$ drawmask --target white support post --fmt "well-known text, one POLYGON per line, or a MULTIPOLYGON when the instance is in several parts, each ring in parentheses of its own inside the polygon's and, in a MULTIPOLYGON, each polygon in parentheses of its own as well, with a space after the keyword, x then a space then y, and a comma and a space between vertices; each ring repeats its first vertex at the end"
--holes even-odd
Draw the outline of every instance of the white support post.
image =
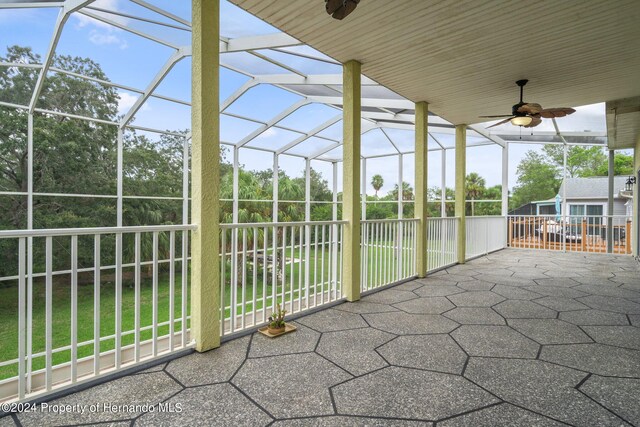
MULTIPOLYGON (((309 308, 310 276, 311 271, 310 267, 311 261, 310 255, 311 247, 311 225, 307 224, 305 226, 305 238, 304 261, 304 281, 305 285, 304 287, 306 308, 309 308)), ((307 158, 305 163, 305 222, 309 223, 311 220, 311 160, 307 158)), ((301 247, 300 249, 302 253, 302 242, 300 242, 301 247)))
POLYGON ((503 148, 502 146, 502 192, 501 215, 505 218, 508 214, 508 163, 509 159, 508 148, 508 144, 507 142, 503 148))
POLYGON ((398 220, 403 218, 403 161, 403 155, 398 153, 398 193, 397 197, 398 213, 398 220))
POLYGON ((239 158, 239 148, 234 146, 233 153, 233 175, 232 192, 233 196, 232 207, 232 220, 233 224, 238 223, 239 217, 239 158))
POLYGON ((447 167, 446 150, 445 148, 442 149, 441 168, 441 217, 447 217, 446 208, 446 171, 447 167))
MULTIPOLYGON (((32 346, 33 304, 33 237, 27 237, 27 311, 26 324, 27 338, 26 349, 27 353, 26 380, 26 388, 27 392, 31 393, 31 386, 32 358, 33 350, 32 346)), ((27 229, 33 230, 33 161, 34 157, 33 138, 33 113, 28 113, 28 135, 27 158, 27 190, 28 194, 27 199, 27 229)))
MULTIPOLYGON (((335 224, 331 226, 331 242, 329 246, 331 252, 328 254, 331 258, 331 265, 333 265, 330 271, 329 284, 329 294, 332 288, 336 283, 337 273, 337 238, 336 234, 337 230, 337 226, 335 224)), ((338 187, 337 183, 338 179, 338 163, 333 161, 333 182, 332 186, 333 200, 332 221, 338 221, 338 187)))
MULTIPOLYGON (((403 156, 400 152, 398 155, 398 197, 397 201, 398 205, 398 218, 399 220, 403 219, 403 156)), ((402 267, 403 263, 402 250, 403 240, 402 236, 403 232, 403 224, 400 220, 398 224, 396 242, 396 249, 397 269, 398 279, 402 279, 402 267)))
POLYGON ((362 216, 362 220, 366 220, 367 202, 367 193, 366 195, 367 179, 366 168, 367 160, 366 158, 362 158, 361 172, 362 176, 361 190, 362 196, 362 210, 361 214, 362 216))
POLYGON ((562 240, 563 251, 567 252, 566 251, 566 236, 568 232, 568 226, 570 226, 570 222, 568 216, 568 205, 566 199, 567 177, 567 146, 566 142, 563 146, 563 189, 561 209, 562 217, 564 225, 563 227, 564 233, 562 240))
POLYGON ((272 196, 273 206, 273 210, 272 214, 273 222, 278 222, 278 213, 279 205, 278 207, 279 197, 279 173, 278 154, 274 152, 273 161, 273 182, 272 187, 273 191, 272 196))
POLYGON ((117 224, 118 228, 123 226, 123 219, 122 215, 123 209, 123 128, 118 127, 117 132, 117 224))
POLYGON ((307 222, 311 221, 311 160, 306 158, 305 165, 305 221, 307 222))
POLYGON ((338 188, 337 182, 338 180, 338 162, 332 162, 333 174, 332 193, 333 199, 332 208, 333 206, 332 213, 332 220, 337 222, 338 218, 338 188))

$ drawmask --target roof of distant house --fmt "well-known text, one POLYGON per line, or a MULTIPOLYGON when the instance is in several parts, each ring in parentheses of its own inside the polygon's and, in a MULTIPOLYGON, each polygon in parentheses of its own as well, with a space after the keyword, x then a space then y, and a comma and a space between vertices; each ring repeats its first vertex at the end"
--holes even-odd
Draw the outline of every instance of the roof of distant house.
MULTIPOLYGON (((603 177, 571 178, 567 178, 560 187, 558 194, 563 195, 563 188, 566 182, 566 198, 607 198, 609 193, 608 184, 608 177, 603 177)), ((619 192, 625 189, 625 184, 628 176, 614 176, 614 198, 619 197, 619 192)))
MULTIPOLYGON (((594 176, 586 178, 567 178, 560 186, 558 193, 562 198, 565 182, 567 185, 567 199, 605 199, 609 197, 609 177, 603 176, 594 176)), ((627 176, 617 176, 613 178, 613 197, 616 199, 620 198, 620 191, 624 190, 624 186, 627 181, 627 176)), ((532 203, 555 203, 555 197, 548 200, 538 200, 532 203)))
MULTIPOLYGON (((567 178, 561 185, 558 194, 562 197, 564 189, 565 181, 567 186, 566 195, 567 199, 604 199, 608 198, 608 176, 600 176, 596 177, 574 178, 567 178)), ((620 198, 619 192, 624 190, 627 176, 616 176, 614 179, 614 198, 620 198)), ((536 201, 532 203, 555 203, 555 197, 548 200, 536 201)))

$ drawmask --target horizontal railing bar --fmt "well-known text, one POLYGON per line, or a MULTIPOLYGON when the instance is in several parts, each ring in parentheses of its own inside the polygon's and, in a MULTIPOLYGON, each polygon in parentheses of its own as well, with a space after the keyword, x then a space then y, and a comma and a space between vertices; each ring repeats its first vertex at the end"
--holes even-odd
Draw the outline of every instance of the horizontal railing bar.
MULTIPOLYGON (((52 354, 58 353, 70 350, 72 347, 70 344, 65 346, 59 347, 52 349, 52 354)), ((0 362, 0 367, 7 366, 17 363, 20 360, 16 358, 6 361, 0 362)), ((94 344, 94 340, 92 339, 83 342, 79 342, 76 347, 79 348, 85 346, 94 344)), ((101 342, 115 339, 116 333, 111 335, 100 337, 99 341, 101 342)), ((135 333, 136 329, 130 329, 121 333, 120 336, 123 337, 131 335, 135 333)), ((42 351, 31 355, 31 359, 42 357, 46 355, 46 351, 42 351)), ((155 326, 151 325, 138 328, 140 332, 150 330, 155 326)), ((169 325, 171 321, 158 322, 157 326, 160 327, 169 325)), ((182 318, 174 320, 174 324, 181 323, 182 318)), ((168 334, 157 337, 161 339, 170 335, 171 334, 168 334)), ((187 320, 191 320, 191 316, 187 316, 187 320)), ((99 353, 104 355, 107 351, 99 353)))
POLYGON ((569 218, 622 218, 630 220, 632 219, 629 215, 608 215, 604 214, 600 215, 572 215, 550 214, 541 214, 539 215, 508 215, 508 218, 569 218))
POLYGON ((245 228, 249 228, 280 227, 291 226, 314 225, 335 225, 346 224, 349 222, 341 219, 336 221, 311 221, 289 222, 248 223, 238 223, 234 224, 228 223, 224 224, 220 224, 220 228, 224 229, 245 228))
POLYGON ((421 221, 417 218, 405 218, 401 219, 377 219, 365 220, 361 220, 360 223, 368 224, 369 223, 390 223, 411 222, 417 222, 421 221))
MULTIPOLYGON (((73 270, 57 270, 52 272, 52 276, 69 275, 73 270)), ((78 273, 91 272, 95 271, 95 267, 83 267, 76 270, 78 273)), ((0 282, 4 281, 15 280, 19 278, 19 276, 16 275, 12 276, 8 276, 0 277, 0 282)), ((105 266, 101 266, 99 271, 115 270, 116 266, 114 265, 109 265, 105 266)), ((34 273, 31 277, 36 278, 46 276, 46 272, 42 273, 34 273)), ((123 263, 122 266, 124 268, 135 267, 135 263, 123 263)), ((148 265, 152 265, 154 261, 143 261, 139 263, 141 266, 148 265)), ((171 262, 169 259, 163 259, 158 261, 159 264, 167 264, 171 262)), ((178 258, 175 258, 175 262, 182 261, 182 257, 178 258)), ((187 261, 191 259, 191 257, 187 257, 187 261)), ((25 277, 30 277, 30 275, 28 273, 25 277)))
POLYGON ((38 237, 53 236, 70 236, 114 234, 134 233, 139 232, 144 233, 148 232, 177 231, 185 231, 198 229, 196 225, 158 225, 154 226, 138 226, 116 227, 77 228, 61 229, 47 229, 25 230, 4 230, 0 231, 0 238, 38 237))

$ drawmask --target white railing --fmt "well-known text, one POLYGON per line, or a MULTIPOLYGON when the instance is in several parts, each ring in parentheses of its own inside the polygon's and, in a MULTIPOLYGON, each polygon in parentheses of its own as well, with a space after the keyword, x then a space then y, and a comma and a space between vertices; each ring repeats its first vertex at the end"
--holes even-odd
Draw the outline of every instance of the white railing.
POLYGON ((506 240, 507 230, 506 217, 500 216, 480 216, 476 217, 466 217, 466 259, 468 259, 489 253, 506 247, 506 240))
POLYGON ((3 355, 0 359, 0 400, 12 398, 24 399, 49 392, 154 358, 190 346, 188 306, 188 233, 196 227, 187 225, 16 231, 0 231, 0 243, 16 254, 15 260, 3 260, 1 283, 5 290, 14 288, 17 320, 14 324, 3 324, 3 355))
POLYGON ((419 220, 415 219, 391 219, 389 220, 367 220, 361 222, 361 290, 366 291, 416 276, 416 244, 417 228, 419 220))
POLYGON ((289 315, 342 299, 342 285, 343 221, 310 222, 235 224, 221 224, 221 291, 222 311, 221 334, 227 335, 266 323, 275 305, 282 305, 289 315))
POLYGON ((619 254, 631 254, 632 220, 626 216, 591 216, 521 215, 521 216, 508 216, 508 246, 515 248, 555 250, 574 252, 608 253, 608 237, 612 239, 612 253, 619 254))
POLYGON ((432 271, 452 265, 458 262, 457 253, 457 240, 459 217, 448 217, 444 218, 427 218, 427 234, 428 244, 427 267, 428 271, 432 271))

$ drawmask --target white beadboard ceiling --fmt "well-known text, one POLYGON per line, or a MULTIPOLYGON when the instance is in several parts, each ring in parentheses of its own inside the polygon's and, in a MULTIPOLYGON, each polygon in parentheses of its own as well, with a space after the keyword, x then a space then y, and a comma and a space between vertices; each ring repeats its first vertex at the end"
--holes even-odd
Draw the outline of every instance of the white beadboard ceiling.
POLYGON ((540 1, 420 0, 362 0, 354 12, 342 21, 335 20, 325 13, 325 0, 230 0, 235 4, 294 37, 341 62, 353 59, 362 62, 362 73, 410 100, 429 102, 431 111, 455 124, 483 122, 479 115, 508 114, 518 99, 516 80, 526 78, 529 82, 525 89, 525 101, 539 103, 546 107, 577 106, 621 99, 640 95, 640 0, 544 0, 540 1))

